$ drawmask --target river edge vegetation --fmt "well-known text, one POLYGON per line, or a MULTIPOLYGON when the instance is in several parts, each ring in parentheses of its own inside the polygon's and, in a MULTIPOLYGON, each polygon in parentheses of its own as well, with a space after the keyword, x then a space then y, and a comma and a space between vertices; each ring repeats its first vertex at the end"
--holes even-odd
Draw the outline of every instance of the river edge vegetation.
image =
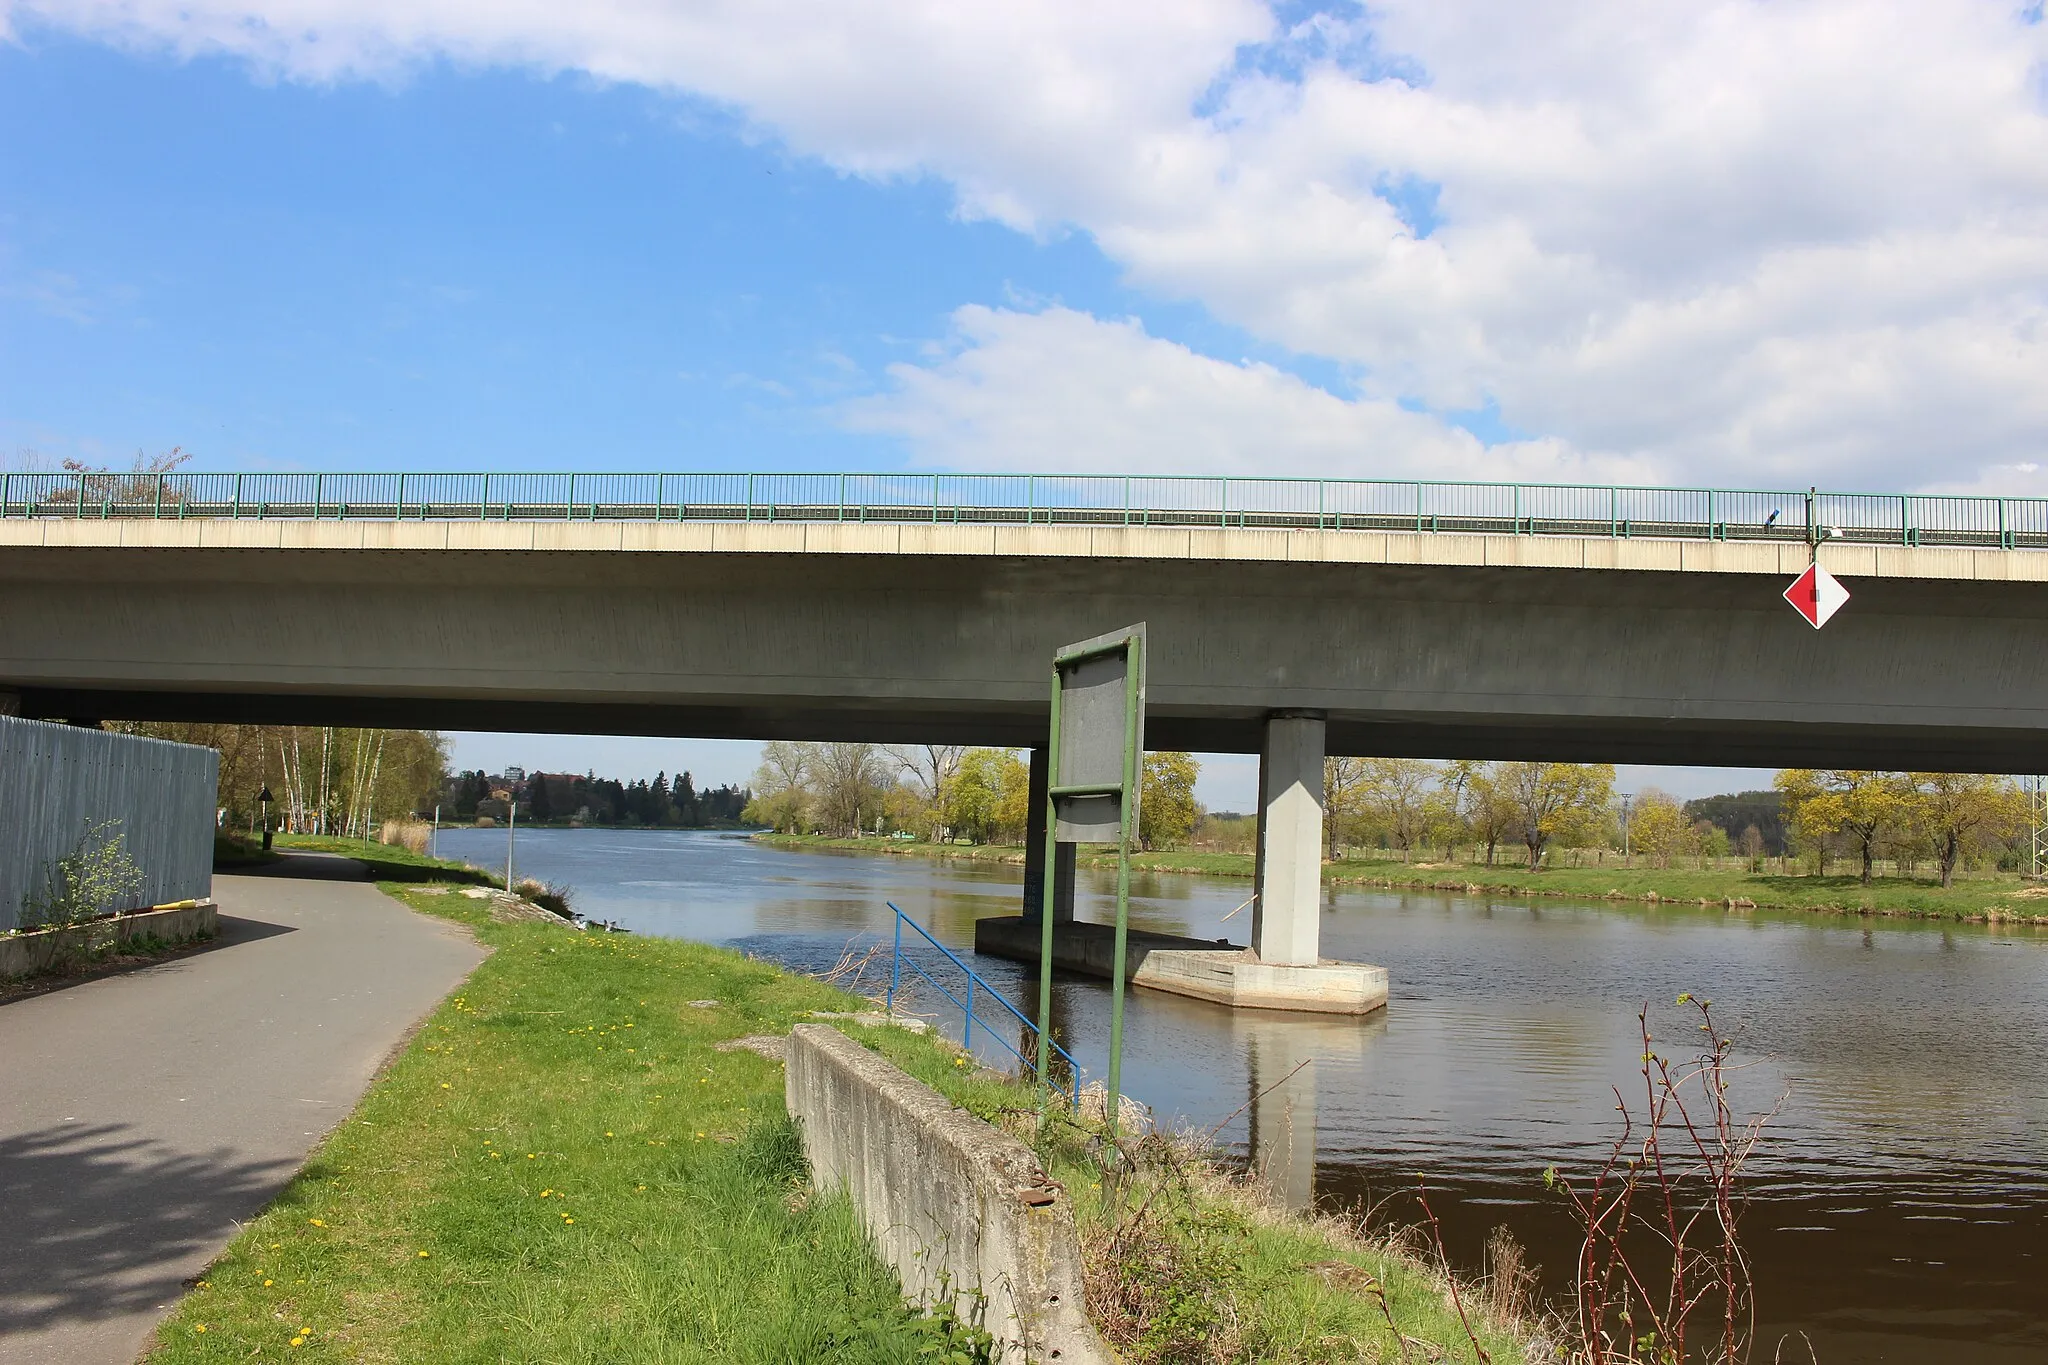
MULTIPOLYGON (((450 893, 491 880, 474 870, 370 846, 381 888, 417 911, 467 925, 492 954, 430 1017, 283 1192, 232 1243, 159 1330, 153 1361, 244 1361, 328 1354, 361 1361, 546 1359, 557 1361, 920 1361, 974 1358, 972 1332, 904 1309, 893 1276, 871 1255, 846 1204, 809 1191, 777 1061, 723 1043, 785 1032, 815 1012, 859 1009, 869 1003, 834 986, 725 950, 679 940, 577 933, 533 916, 505 920, 486 902, 450 893)), ((1082 1127, 1036 1123, 1036 1090, 983 1070, 939 1037, 845 1023, 846 1030, 973 1112, 1032 1139, 1070 1192, 1092 1249, 1091 1291, 1116 1295, 1127 1360, 1365 1361, 1470 1350, 1442 1277, 1415 1251, 1334 1220, 1316 1225, 1265 1212, 1249 1187, 1214 1168, 1162 1196, 1142 1178, 1105 1190, 1082 1127), (1106 1265, 1099 1255, 1148 1193, 1145 1252, 1106 1265)), ((1513 1328, 1474 1320, 1481 1342, 1500 1365, 1524 1358, 1513 1328)), ((1468 1284, 1464 1310, 1483 1318, 1484 1291, 1468 1284)))
MULTIPOLYGON (((1324 884, 1531 898, 1554 898, 1718 907, 1727 910, 1777 909, 1860 916, 1935 919, 2048 927, 2048 885, 2022 881, 2017 875, 1984 875, 1947 886, 1925 880, 1879 876, 1866 885, 1857 876, 1617 866, 1529 868, 1468 863, 1407 862, 1396 858, 1351 856, 1323 864, 1324 884)), ((891 838, 844 838, 764 832, 752 836, 765 845, 797 851, 862 853, 1022 865, 1026 851, 1018 844, 935 843, 891 838)), ((1249 853, 1185 850, 1134 853, 1134 871, 1250 879, 1255 875, 1255 857, 1249 853)), ((1077 863, 1083 867, 1114 867, 1113 852, 1082 852, 1077 863)))

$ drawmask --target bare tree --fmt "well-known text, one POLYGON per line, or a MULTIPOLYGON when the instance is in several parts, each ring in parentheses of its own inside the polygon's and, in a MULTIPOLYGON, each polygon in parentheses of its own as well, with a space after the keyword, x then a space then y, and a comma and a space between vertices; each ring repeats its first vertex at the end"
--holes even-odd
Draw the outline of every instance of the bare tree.
POLYGON ((864 816, 878 811, 890 778, 886 757, 878 745, 862 743, 828 743, 815 746, 815 786, 826 825, 834 834, 859 834, 864 829, 864 816))
POLYGON ((1424 829, 1427 815, 1426 800, 1437 771, 1434 765, 1423 760, 1399 758, 1376 758, 1363 761, 1365 774, 1361 794, 1363 806, 1407 859, 1424 829))
POLYGON ((1337 860, 1344 835, 1354 829, 1362 809, 1361 805, 1366 776, 1366 760, 1354 757, 1329 756, 1325 758, 1324 779, 1324 828, 1327 859, 1333 862, 1337 860))
POLYGON ((911 781, 911 786, 927 822, 927 837, 936 839, 944 820, 945 790, 958 771, 965 745, 917 745, 913 746, 887 746, 883 751, 911 781))

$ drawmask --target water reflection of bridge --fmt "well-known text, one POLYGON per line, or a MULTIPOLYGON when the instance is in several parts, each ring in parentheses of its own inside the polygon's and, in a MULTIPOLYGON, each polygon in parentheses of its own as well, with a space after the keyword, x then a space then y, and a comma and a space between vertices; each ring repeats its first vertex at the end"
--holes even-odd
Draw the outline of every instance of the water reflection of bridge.
MULTIPOLYGON (((1236 1113, 1214 1115, 1210 1132, 1219 1148, 1237 1147, 1236 1130, 1242 1125, 1242 1154, 1275 1205, 1302 1211, 1315 1204, 1318 1138, 1318 1089, 1326 1072, 1356 1072, 1356 1065, 1386 1032, 1388 1018, 1383 1011, 1364 1018, 1264 1010, 1219 1012, 1201 1002, 1169 995, 1148 996, 1148 1009, 1161 1015, 1156 1025, 1167 1034, 1179 1028, 1210 1033, 1220 1026, 1228 1028, 1232 1053, 1245 1059, 1242 1102, 1236 1113)), ((1051 1016, 1054 1039, 1070 1046, 1076 1039, 1069 992, 1055 990, 1051 1016)), ((1061 1088, 1071 1085, 1071 1072, 1055 1057, 1051 1082, 1061 1088)), ((1007 1040, 1019 1049, 1034 1046, 1027 1029, 1018 1024, 1007 1040)), ((1018 1001, 1035 994, 1028 979, 1021 978, 1015 990, 1018 1001)))

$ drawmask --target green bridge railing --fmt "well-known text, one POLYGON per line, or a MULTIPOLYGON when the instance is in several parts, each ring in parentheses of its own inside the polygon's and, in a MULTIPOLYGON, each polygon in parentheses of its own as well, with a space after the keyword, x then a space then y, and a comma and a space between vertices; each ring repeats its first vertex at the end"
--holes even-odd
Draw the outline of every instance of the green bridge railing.
POLYGON ((845 522, 1273 528, 1782 541, 1835 540, 1883 544, 2048 549, 2048 499, 1902 494, 1401 481, 1079 475, 711 473, 470 473, 175 473, 28 473, 0 473, 0 518, 583 521, 845 522))

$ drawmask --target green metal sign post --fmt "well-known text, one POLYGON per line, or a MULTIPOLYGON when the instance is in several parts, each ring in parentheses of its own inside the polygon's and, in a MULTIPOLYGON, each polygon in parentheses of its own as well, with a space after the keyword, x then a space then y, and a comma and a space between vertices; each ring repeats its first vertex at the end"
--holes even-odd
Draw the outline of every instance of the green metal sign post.
MULTIPOLYGON (((1058 843, 1116 843, 1118 851, 1117 899, 1112 970, 1112 1009, 1105 1117, 1114 1135, 1119 1110, 1127 942, 1130 852, 1137 832, 1142 779, 1145 648, 1145 625, 1140 624, 1059 649, 1053 659, 1046 822, 1046 868, 1056 867, 1058 843)), ((1041 908, 1041 947, 1037 1066, 1040 1079, 1048 1077, 1057 878, 1047 875, 1041 908)))

